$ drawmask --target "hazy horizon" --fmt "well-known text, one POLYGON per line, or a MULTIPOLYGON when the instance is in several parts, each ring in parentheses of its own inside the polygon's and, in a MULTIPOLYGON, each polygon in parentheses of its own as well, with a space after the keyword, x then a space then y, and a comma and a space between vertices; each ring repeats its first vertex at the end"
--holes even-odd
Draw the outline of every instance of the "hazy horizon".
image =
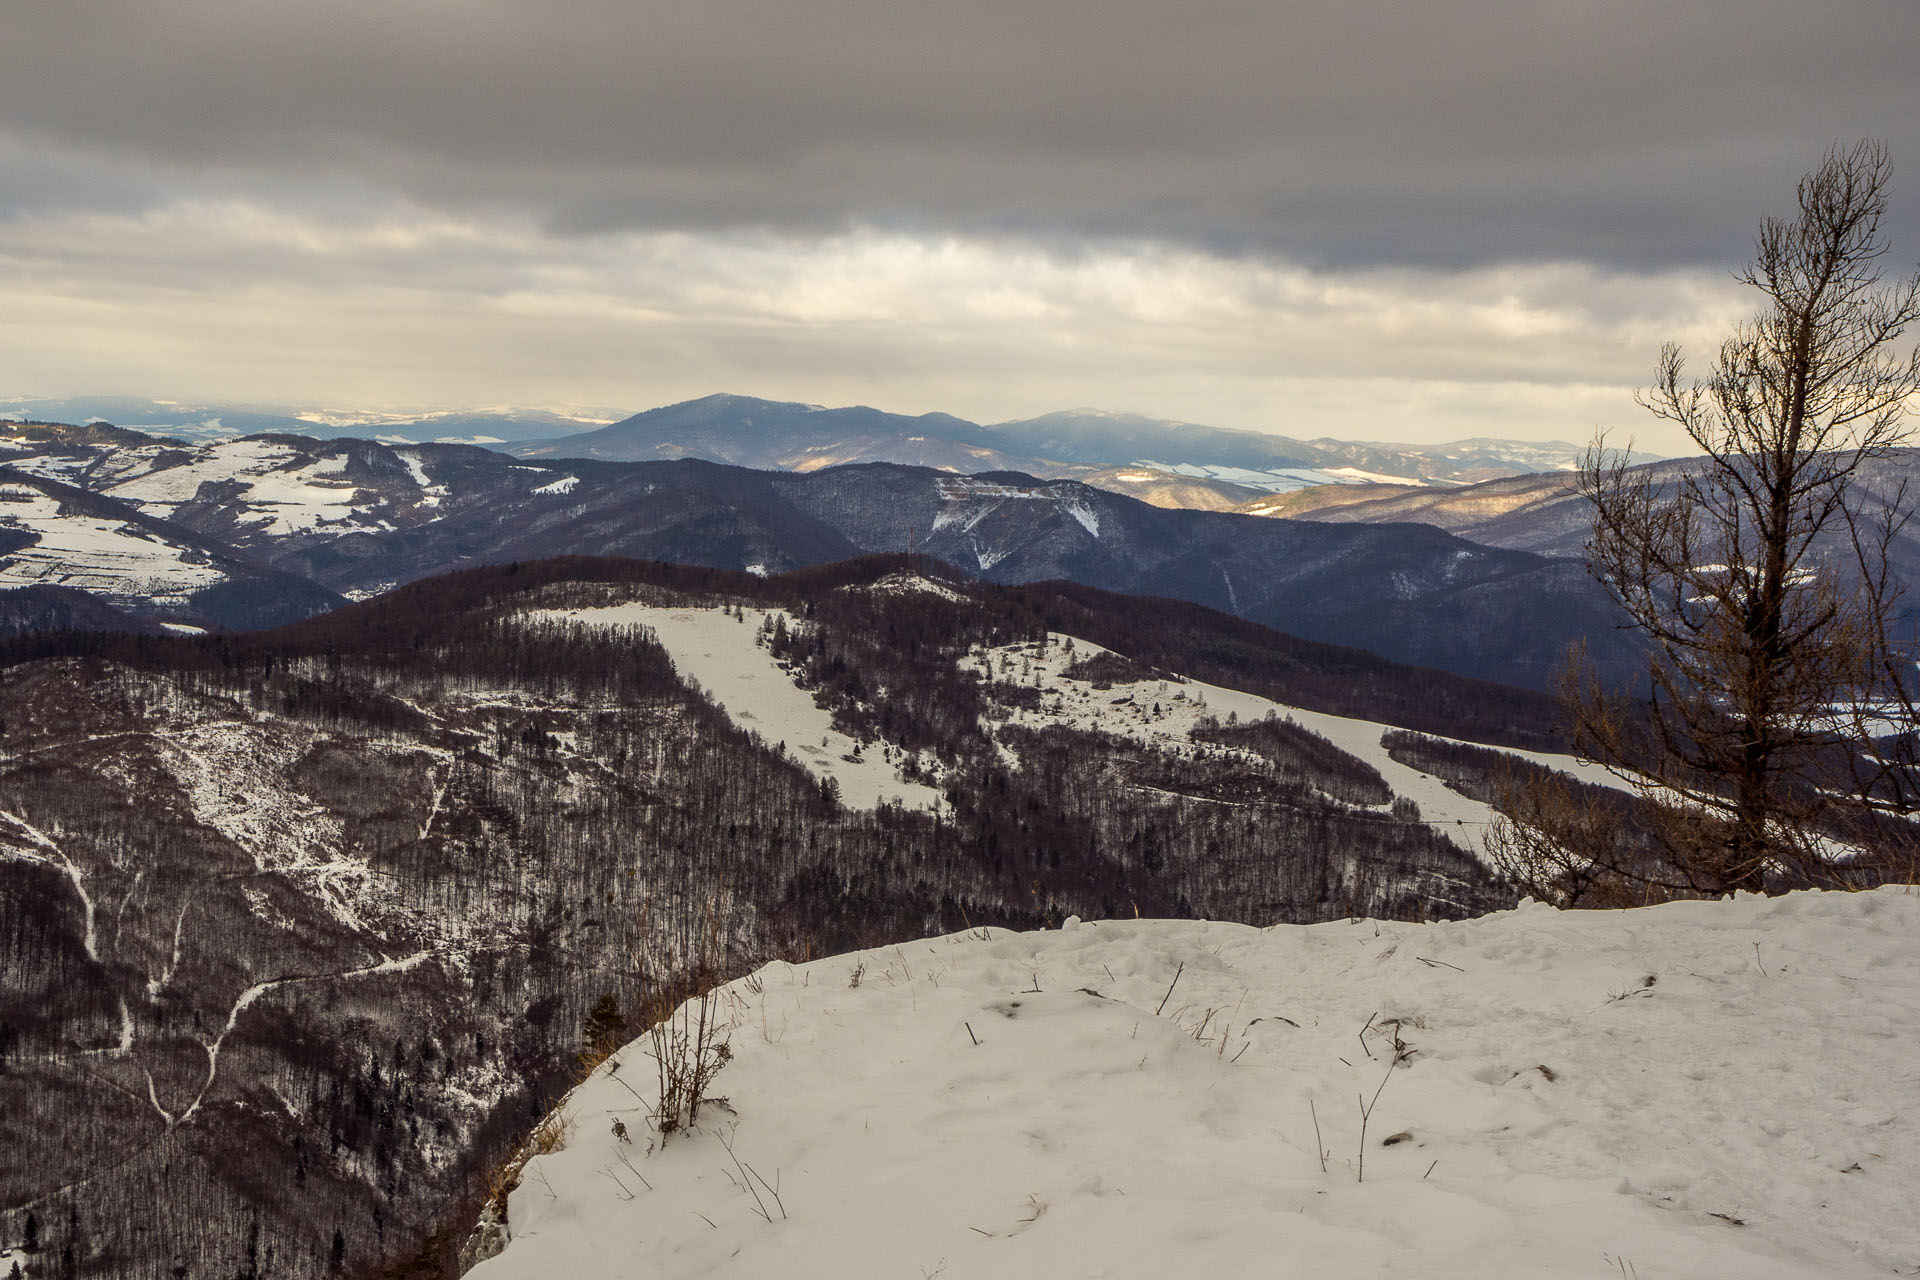
MULTIPOLYGON (((125 395, 86 395, 54 397, 0 395, 0 415, 41 404, 146 404, 183 411, 236 412, 301 419, 324 427, 376 427, 384 422, 411 423, 440 418, 546 415, 579 423, 582 433, 639 415, 721 395, 825 410, 870 409, 905 417, 948 414, 989 430, 1051 416, 1098 416, 1201 429, 1245 430, 1189 420, 1156 418, 1124 410, 1088 405, 1061 407, 1021 418, 980 421, 935 408, 905 410, 870 404, 828 404, 725 390, 683 401, 618 410, 607 407, 546 404, 429 405, 366 407, 224 402, 125 395)), ((1522 440, 1518 437, 1466 436, 1434 441, 1393 440, 1382 437, 1284 437, 1282 433, 1261 432, 1273 436, 1310 442, 1321 440, 1415 447, 1471 442, 1475 439, 1503 439, 1521 443, 1585 446, 1589 440, 1554 439, 1522 440)), ((82 421, 74 418, 54 419, 76 425, 97 422, 134 429, 167 425, 95 412, 82 421)), ((1650 452, 1636 443, 1635 454, 1650 452)))

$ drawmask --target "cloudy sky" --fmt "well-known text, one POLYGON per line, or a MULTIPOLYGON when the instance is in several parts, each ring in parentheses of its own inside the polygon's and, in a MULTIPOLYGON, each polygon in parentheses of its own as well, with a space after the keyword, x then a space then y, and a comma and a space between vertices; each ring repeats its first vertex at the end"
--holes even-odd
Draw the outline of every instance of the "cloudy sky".
POLYGON ((1601 426, 1670 446, 1630 403, 1664 339, 1707 352, 1750 305, 1731 282, 1761 214, 1791 212, 1793 184, 1835 139, 1886 138, 1897 166, 1892 232, 1899 261, 1920 259, 1920 5, 1914 0, 1453 0, 1103 0, 715 0, 670 6, 631 0, 12 0, 0 16, 0 395, 120 394, 330 408, 554 406, 632 410, 717 391, 999 420, 1084 405, 1292 435, 1431 441, 1481 434, 1583 440, 1601 426))

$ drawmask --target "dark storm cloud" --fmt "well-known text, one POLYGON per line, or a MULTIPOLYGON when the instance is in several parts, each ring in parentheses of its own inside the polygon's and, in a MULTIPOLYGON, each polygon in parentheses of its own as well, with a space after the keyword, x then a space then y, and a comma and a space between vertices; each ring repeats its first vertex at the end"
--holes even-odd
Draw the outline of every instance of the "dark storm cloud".
MULTIPOLYGON (((1832 140, 1887 136, 1899 167, 1896 236, 1904 254, 1920 236, 1920 17, 1913 0, 1792 0, 1397 3, 885 2, 601 3, 19 0, 0 23, 0 129, 68 180, 73 202, 99 198, 102 174, 126 164, 133 187, 247 187, 278 194, 347 180, 440 207, 527 212, 550 227, 828 230, 858 224, 922 231, 1010 230, 1045 237, 1113 233, 1338 263, 1480 261, 1557 256, 1625 266, 1737 261, 1759 213, 1788 205, 1793 182, 1832 140)), ((19 180, 0 184, 0 201, 24 199, 19 180)))

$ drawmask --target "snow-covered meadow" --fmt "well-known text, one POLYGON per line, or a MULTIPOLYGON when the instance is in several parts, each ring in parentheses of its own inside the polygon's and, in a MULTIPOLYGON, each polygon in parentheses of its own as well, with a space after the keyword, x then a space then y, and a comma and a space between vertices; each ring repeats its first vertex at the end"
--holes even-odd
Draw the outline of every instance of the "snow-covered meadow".
POLYGON ((128 522, 76 512, 57 499, 28 488, 17 486, 0 490, 0 531, 17 530, 34 535, 32 544, 0 554, 0 590, 37 585, 59 585, 92 591, 112 602, 179 601, 192 592, 223 582, 227 575, 204 554, 168 541, 128 522))
POLYGON ((509 1205, 510 1242, 475 1278, 663 1276, 1103 1276, 1738 1277, 1746 1280, 1920 1274, 1920 1157, 1912 1108, 1920 1093, 1920 895, 1886 890, 1674 904, 1625 912, 1560 913, 1536 904, 1472 921, 1415 925, 1366 920, 1265 930, 1209 922, 1106 921, 1023 934, 984 930, 794 966, 777 962, 723 989, 733 1055, 695 1132, 662 1145, 646 1124, 655 1071, 642 1038, 567 1098, 565 1147, 530 1162, 509 1205))
POLYGON ((784 612, 746 608, 737 616, 722 609, 631 603, 607 607, 536 613, 535 617, 559 617, 596 626, 645 628, 665 648, 681 678, 693 681, 741 727, 752 730, 770 745, 784 743, 790 755, 817 778, 835 780, 842 802, 854 808, 873 808, 882 803, 897 803, 906 808, 937 809, 940 793, 921 782, 905 778, 877 747, 866 748, 833 726, 831 713, 817 705, 812 694, 802 689, 761 642, 761 628, 774 614, 797 626, 784 612))
MULTIPOLYGON (((976 652, 962 665, 982 675, 1039 689, 1043 696, 1039 706, 1006 708, 1007 722, 1033 728, 1055 725, 1129 738, 1163 750, 1193 750, 1192 730, 1204 717, 1248 722, 1272 715, 1287 718, 1375 768, 1395 795, 1413 800, 1428 823, 1471 851, 1482 850, 1484 833, 1496 815, 1491 806, 1455 791, 1442 779, 1393 759, 1382 740, 1392 725, 1291 707, 1254 694, 1190 679, 1147 679, 1135 682, 1113 681, 1110 689, 1095 689, 1090 682, 1067 677, 1071 666, 1110 652, 1090 641, 1056 633, 1039 642, 1013 644, 976 652)), ((1566 755, 1502 748, 1512 755, 1602 785, 1612 784, 1611 776, 1594 764, 1566 755)))
MULTIPOLYGON (((1444 780, 1393 759, 1381 741, 1391 725, 1297 708, 1238 690, 1185 678, 1118 681, 1106 690, 1066 674, 1075 664, 1110 652, 1091 641, 1056 633, 1040 641, 978 649, 961 661, 961 669, 979 678, 1028 686, 1043 693, 1038 706, 999 708, 1000 723, 1036 728, 1052 725, 1119 736, 1174 753, 1196 750, 1191 731, 1204 719, 1251 721, 1271 715, 1287 717, 1375 768, 1396 796, 1414 800, 1426 822, 1477 852, 1495 813, 1488 805, 1451 789, 1444 780)), ((938 809, 939 792, 902 775, 877 747, 860 745, 833 727, 832 719, 759 642, 762 625, 777 613, 790 626, 804 625, 780 611, 743 608, 738 615, 717 607, 631 604, 535 614, 609 627, 644 627, 668 651, 677 671, 694 682, 736 722, 771 743, 782 743, 815 777, 836 779, 845 803, 861 809, 892 801, 911 808, 938 809)), ((1587 782, 1611 783, 1604 770, 1572 756, 1510 749, 1517 757, 1570 773, 1587 782)), ((924 578, 896 575, 870 589, 890 592, 923 591, 952 596, 950 589, 924 578)))

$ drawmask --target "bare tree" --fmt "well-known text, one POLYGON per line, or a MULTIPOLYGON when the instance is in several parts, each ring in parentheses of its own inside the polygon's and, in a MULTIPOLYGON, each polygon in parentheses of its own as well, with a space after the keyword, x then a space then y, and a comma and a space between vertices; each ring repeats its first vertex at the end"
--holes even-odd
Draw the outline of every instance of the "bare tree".
POLYGON ((1885 284, 1880 261, 1889 249, 1881 230, 1891 166, 1884 143, 1833 149, 1800 184, 1798 217, 1763 221, 1752 265, 1737 277, 1763 297, 1758 313, 1724 341, 1705 381, 1688 380, 1678 346, 1663 348, 1654 385, 1637 399, 1657 417, 1679 425, 1704 455, 1679 475, 1631 466, 1596 443, 1580 478, 1594 513, 1588 565, 1651 643, 1646 685, 1629 697, 1604 690, 1584 660, 1572 665, 1563 688, 1578 745, 1659 806, 1658 857, 1624 871, 1670 893, 1717 893, 1839 878, 1830 830, 1861 792, 1844 784, 1861 752, 1864 721, 1849 715, 1887 670, 1893 606, 1900 587, 1886 567, 1885 548, 1907 516, 1904 493, 1874 495, 1857 483, 1862 467, 1904 441, 1906 402, 1920 384, 1920 352, 1897 352, 1902 333, 1920 314, 1920 275, 1885 284))

